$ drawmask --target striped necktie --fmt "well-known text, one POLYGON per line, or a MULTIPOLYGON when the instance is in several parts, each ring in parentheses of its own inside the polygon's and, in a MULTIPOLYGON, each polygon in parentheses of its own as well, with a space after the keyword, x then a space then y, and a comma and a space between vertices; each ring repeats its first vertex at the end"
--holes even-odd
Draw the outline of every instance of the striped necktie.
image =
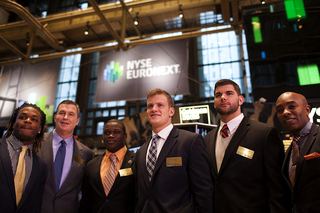
POLYGON ((149 176, 149 182, 151 182, 152 177, 155 166, 157 159, 157 142, 160 138, 160 136, 159 135, 155 135, 153 138, 152 143, 149 150, 147 164, 147 169, 149 176))
POLYGON ((107 197, 112 187, 116 177, 117 173, 117 156, 114 154, 110 154, 109 158, 111 159, 112 163, 107 173, 106 174, 104 182, 104 190, 106 194, 107 197))
POLYGON ((223 138, 227 138, 228 136, 228 128, 227 124, 224 124, 223 128, 221 129, 221 133, 223 138))
POLYGON ((293 187, 295 183, 296 173, 296 166, 299 156, 299 140, 307 134, 301 134, 301 135, 294 137, 292 144, 292 166, 289 171, 289 178, 292 185, 293 187))

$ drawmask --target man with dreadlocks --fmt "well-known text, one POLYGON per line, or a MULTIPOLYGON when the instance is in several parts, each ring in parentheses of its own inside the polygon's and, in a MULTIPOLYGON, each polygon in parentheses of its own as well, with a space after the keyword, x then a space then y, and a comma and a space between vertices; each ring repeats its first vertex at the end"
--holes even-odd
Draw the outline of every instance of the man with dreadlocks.
POLYGON ((46 116, 40 108, 32 104, 25 103, 20 107, 15 109, 10 119, 5 137, 0 139, 0 211, 8 213, 31 213, 40 212, 42 196, 47 173, 47 167, 44 161, 35 154, 41 149, 41 144, 44 135, 46 116))

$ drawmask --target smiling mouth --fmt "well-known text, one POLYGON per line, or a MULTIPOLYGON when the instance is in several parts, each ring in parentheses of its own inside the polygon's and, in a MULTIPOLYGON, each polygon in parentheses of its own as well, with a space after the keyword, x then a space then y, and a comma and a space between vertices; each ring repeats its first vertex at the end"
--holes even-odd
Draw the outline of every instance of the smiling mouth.
POLYGON ((289 123, 295 120, 293 119, 295 118, 288 118, 290 119, 286 119, 285 118, 284 123, 288 123, 289 121, 289 123))

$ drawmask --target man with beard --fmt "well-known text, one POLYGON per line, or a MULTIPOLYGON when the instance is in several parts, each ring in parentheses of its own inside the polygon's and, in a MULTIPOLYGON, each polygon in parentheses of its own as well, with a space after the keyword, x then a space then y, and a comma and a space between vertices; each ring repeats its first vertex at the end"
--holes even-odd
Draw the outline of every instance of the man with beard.
POLYGON ((294 138, 286 153, 282 169, 282 172, 292 193, 293 212, 298 213, 320 212, 320 196, 319 192, 320 188, 320 168, 319 170, 320 162, 320 129, 318 125, 311 123, 309 118, 310 108, 305 97, 300 94, 292 92, 286 92, 280 95, 276 103, 276 108, 278 119, 284 127, 294 135, 294 138))
POLYGON ((214 106, 220 116, 220 125, 214 130, 204 137, 211 164, 214 181, 214 212, 225 213, 236 213, 241 212, 260 213, 283 212, 289 212, 289 201, 286 196, 289 188, 285 188, 284 180, 281 174, 281 167, 284 156, 284 148, 279 136, 277 129, 269 125, 256 121, 250 120, 241 113, 241 106, 244 102, 244 98, 241 94, 239 86, 233 81, 226 79, 221 79, 215 85, 214 96, 214 106))

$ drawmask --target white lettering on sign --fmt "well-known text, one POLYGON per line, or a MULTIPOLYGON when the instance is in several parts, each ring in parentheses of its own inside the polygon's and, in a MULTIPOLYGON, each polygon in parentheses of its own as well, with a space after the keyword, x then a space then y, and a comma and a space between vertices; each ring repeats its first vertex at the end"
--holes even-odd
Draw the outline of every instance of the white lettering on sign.
MULTIPOLYGON (((310 121, 313 123, 313 122, 314 118, 313 120, 315 114, 320 117, 320 107, 318 108, 312 108, 309 114, 310 121)), ((320 119, 316 119, 316 122, 319 123, 320 123, 320 119)))
POLYGON ((165 65, 163 66, 152 67, 152 60, 151 58, 147 58, 145 59, 141 59, 137 60, 127 61, 127 67, 126 78, 129 79, 145 78, 150 77, 157 76, 172 75, 177 74, 182 72, 179 69, 180 65, 178 64, 165 65))

